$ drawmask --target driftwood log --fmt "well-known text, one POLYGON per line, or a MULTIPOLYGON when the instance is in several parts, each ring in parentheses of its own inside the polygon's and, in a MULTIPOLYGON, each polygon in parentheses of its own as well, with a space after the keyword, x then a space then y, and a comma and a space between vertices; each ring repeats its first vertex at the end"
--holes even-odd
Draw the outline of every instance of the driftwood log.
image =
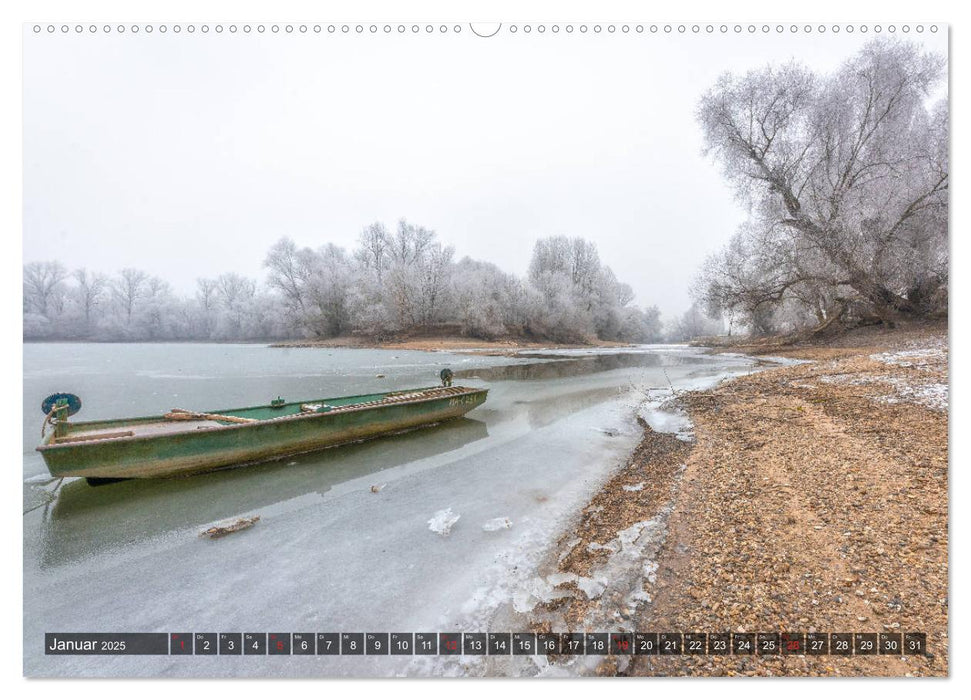
POLYGON ((257 419, 218 414, 194 412, 183 409, 175 408, 163 416, 168 420, 208 420, 238 423, 247 423, 258 422, 257 419))
POLYGON ((232 533, 251 527, 261 519, 259 515, 248 518, 240 518, 230 523, 224 524, 217 524, 200 533, 200 537, 208 537, 212 539, 220 538, 232 533))

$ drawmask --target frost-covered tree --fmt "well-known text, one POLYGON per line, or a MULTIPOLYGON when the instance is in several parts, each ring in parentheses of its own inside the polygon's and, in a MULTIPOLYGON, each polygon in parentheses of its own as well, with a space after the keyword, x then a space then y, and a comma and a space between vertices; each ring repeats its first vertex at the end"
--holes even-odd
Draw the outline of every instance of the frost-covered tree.
POLYGON ((355 275, 352 262, 345 250, 331 243, 322 246, 315 254, 304 256, 304 267, 306 271, 306 295, 311 305, 312 312, 306 324, 316 335, 327 337, 336 336, 348 330, 350 326, 350 297, 355 275))
POLYGON ((218 306, 217 301, 217 285, 216 280, 208 278, 198 278, 194 308, 196 321, 192 324, 198 334, 205 338, 211 337, 217 325, 218 306))
POLYGON ((592 339, 593 333, 593 322, 592 315, 583 305, 578 303, 571 277, 562 271, 544 271, 532 277, 527 300, 527 320, 526 329, 531 335, 560 342, 573 343, 582 343, 592 339))
POLYGON ((148 278, 145 285, 145 292, 140 315, 142 328, 141 336, 150 340, 156 340, 168 338, 174 335, 171 325, 177 318, 177 314, 174 308, 175 301, 169 283, 158 277, 153 276, 148 278))
POLYGON ((145 272, 132 268, 124 268, 119 273, 117 277, 111 281, 111 288, 114 300, 121 313, 122 321, 126 328, 131 328, 136 309, 140 301, 144 298, 148 276, 145 272))
POLYGON ((454 313, 463 334, 474 337, 493 339, 510 333, 521 334, 525 323, 525 290, 522 281, 499 269, 495 264, 472 260, 467 257, 457 263, 453 276, 453 287, 454 313))
POLYGON ((25 273, 24 337, 149 340, 176 339, 232 341, 292 337, 332 337, 354 332, 377 338, 412 332, 458 333, 477 338, 523 337, 568 342, 583 342, 600 339, 656 343, 661 331, 656 308, 640 309, 632 305, 633 291, 601 263, 595 245, 581 238, 552 238, 539 241, 527 280, 501 271, 495 264, 464 258, 456 263, 453 248, 440 242, 434 231, 401 219, 392 233, 381 223, 370 224, 360 234, 357 248, 351 253, 330 242, 315 249, 297 246, 292 239, 282 238, 271 247, 265 259, 266 287, 235 272, 199 279, 191 297, 179 297, 165 281, 129 267, 112 278, 80 271, 67 280, 58 264, 34 264, 25 273), (70 314, 44 316, 36 310, 61 306, 49 301, 59 294, 73 301, 70 314))
POLYGON ((719 335, 723 332, 722 322, 707 315, 697 301, 682 315, 673 322, 668 333, 668 340, 675 342, 687 342, 695 339, 719 335))
POLYGON ((944 80, 944 59, 898 39, 875 39, 831 75, 819 75, 794 62, 737 75, 725 74, 702 99, 697 114, 709 153, 722 165, 724 175, 752 212, 752 219, 723 252, 708 261, 702 274, 700 295, 709 307, 739 313, 755 330, 768 330, 774 310, 788 304, 798 306, 822 323, 849 314, 889 319, 900 315, 920 315, 946 304, 947 254, 948 128, 946 98, 932 105, 929 98, 944 80))
POLYGON ((657 305, 643 308, 628 306, 621 310, 621 326, 617 338, 629 342, 647 344, 663 342, 664 336, 660 313, 657 305))
POLYGON ((290 318, 297 324, 302 322, 306 312, 307 274, 308 252, 299 250, 292 239, 284 237, 271 247, 263 264, 268 270, 268 285, 281 293, 290 318))
POLYGON ((104 302, 108 284, 107 278, 104 274, 96 272, 92 273, 81 267, 72 273, 74 284, 72 296, 79 311, 79 314, 86 332, 91 331, 104 302))
POLYGON ((249 318, 256 293, 256 283, 252 280, 236 273, 226 273, 219 276, 216 280, 216 295, 217 303, 222 311, 221 320, 222 327, 216 331, 220 336, 228 338, 245 338, 250 335, 249 318))
POLYGON ((642 342, 646 334, 634 329, 639 325, 636 314, 627 306, 633 301, 634 295, 630 286, 617 280, 612 270, 602 264, 595 244, 580 237, 557 236, 537 240, 528 271, 530 286, 540 294, 531 305, 529 324, 535 333, 555 333, 574 341, 586 339, 620 340, 642 342))
POLYGON ((352 296, 351 304, 356 328, 373 333, 386 333, 408 328, 420 328, 445 320, 446 297, 451 281, 454 250, 438 241, 435 232, 401 219, 393 235, 379 222, 366 227, 361 234, 353 258, 357 262, 359 283, 352 296))
POLYGON ((67 272, 63 265, 57 261, 31 262, 23 267, 23 287, 25 311, 34 313, 49 318, 56 316, 63 305, 64 288, 63 284, 67 276, 67 272))

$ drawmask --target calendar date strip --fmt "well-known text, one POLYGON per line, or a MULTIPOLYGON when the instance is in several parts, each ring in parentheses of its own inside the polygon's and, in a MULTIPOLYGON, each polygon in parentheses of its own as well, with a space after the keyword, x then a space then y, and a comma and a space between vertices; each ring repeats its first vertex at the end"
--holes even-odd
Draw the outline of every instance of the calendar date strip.
POLYGON ((190 655, 194 656, 313 655, 366 656, 436 655, 696 655, 774 656, 787 655, 884 656, 922 656, 927 654, 926 634, 913 632, 893 633, 858 632, 854 633, 728 633, 637 632, 631 633, 594 632, 590 633, 444 633, 363 633, 345 632, 315 633, 234 632, 212 633, 46 633, 44 642, 46 655, 190 655))

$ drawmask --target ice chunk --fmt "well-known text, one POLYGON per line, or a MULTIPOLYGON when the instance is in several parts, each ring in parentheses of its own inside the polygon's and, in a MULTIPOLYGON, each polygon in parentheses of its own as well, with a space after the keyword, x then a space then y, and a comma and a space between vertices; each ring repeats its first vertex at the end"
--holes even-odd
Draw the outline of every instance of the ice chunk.
POLYGON ((483 524, 482 529, 487 532, 492 532, 504 529, 510 529, 512 526, 512 521, 507 517, 500 517, 489 520, 483 524))
POLYGON ((658 567, 658 562, 651 560, 644 563, 643 568, 644 579, 650 584, 656 583, 658 567))
POLYGON ((657 532, 659 525, 655 519, 644 521, 636 523, 630 527, 617 533, 617 538, 623 548, 628 548, 636 544, 643 533, 646 529, 649 538, 657 532))
POLYGON ((578 578, 577 574, 566 572, 557 572, 547 576, 547 581, 555 587, 570 582, 576 582, 578 578))
MULTIPOLYGON (((514 609, 520 613, 530 613, 539 603, 547 603, 557 599, 571 596, 571 592, 559 589, 557 581, 563 582, 561 578, 536 576, 524 582, 521 587, 512 596, 514 609)), ((566 580, 576 580, 574 578, 566 580)))
POLYGON ((461 516, 452 512, 450 507, 443 510, 436 512, 434 516, 428 520, 429 529, 434 532, 444 537, 449 535, 452 527, 460 518, 461 516))
POLYGON ((600 596, 606 588, 607 583, 606 579, 598 578, 597 579, 580 576, 577 581, 578 588, 586 595, 588 599, 592 600, 600 596))
POLYGON ((593 552, 605 550, 611 552, 616 552, 616 548, 608 544, 606 545, 595 542, 592 542, 587 545, 587 552, 593 552))

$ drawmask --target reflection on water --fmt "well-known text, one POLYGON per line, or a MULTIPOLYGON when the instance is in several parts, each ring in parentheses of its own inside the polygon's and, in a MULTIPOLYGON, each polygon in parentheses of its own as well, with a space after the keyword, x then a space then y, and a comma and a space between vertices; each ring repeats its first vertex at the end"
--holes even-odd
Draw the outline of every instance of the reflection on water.
POLYGON ((459 418, 432 427, 258 465, 183 478, 156 480, 132 480, 94 487, 79 479, 62 485, 53 505, 47 507, 43 525, 40 561, 43 568, 56 566, 118 545, 142 542, 163 532, 200 525, 250 512, 269 505, 310 493, 323 494, 342 482, 370 475, 377 481, 382 470, 451 451, 489 436, 486 424, 478 420, 459 418))
POLYGON ((558 379, 592 374, 620 369, 661 367, 663 365, 696 365, 709 364, 713 361, 709 357, 683 354, 637 353, 621 353, 612 354, 600 354, 578 357, 537 353, 521 356, 543 361, 526 364, 504 365, 456 371, 454 376, 458 379, 480 379, 486 381, 513 381, 558 379))
POLYGON ((628 391, 627 387, 618 386, 614 387, 605 387, 561 394, 551 399, 521 402, 526 411, 530 427, 536 429, 546 426, 567 415, 610 400, 628 391))

